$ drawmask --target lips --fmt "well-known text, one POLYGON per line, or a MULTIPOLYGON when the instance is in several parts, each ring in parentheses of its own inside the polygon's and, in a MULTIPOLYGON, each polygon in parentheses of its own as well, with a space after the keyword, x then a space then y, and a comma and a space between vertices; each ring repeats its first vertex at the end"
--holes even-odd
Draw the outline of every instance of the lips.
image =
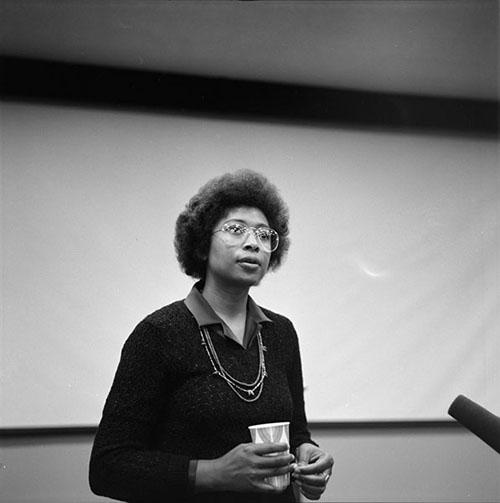
POLYGON ((245 257, 237 260, 238 263, 249 264, 260 265, 260 263, 256 258, 252 257, 245 257))

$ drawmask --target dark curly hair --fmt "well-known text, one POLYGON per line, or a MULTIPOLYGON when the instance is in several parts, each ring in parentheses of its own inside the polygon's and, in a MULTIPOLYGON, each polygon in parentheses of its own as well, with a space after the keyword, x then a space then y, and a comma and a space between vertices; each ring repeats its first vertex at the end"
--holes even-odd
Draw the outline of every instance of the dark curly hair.
POLYGON ((196 195, 191 198, 184 210, 177 219, 176 223, 174 243, 179 263, 186 274, 195 278, 204 279, 213 229, 217 222, 221 219, 233 208, 245 206, 258 208, 262 211, 268 220, 270 226, 278 232, 280 240, 278 249, 271 254, 269 265, 269 270, 275 270, 282 262, 290 245, 288 224, 289 212, 276 187, 272 184, 262 175, 250 170, 239 170, 212 179, 202 186, 196 195))

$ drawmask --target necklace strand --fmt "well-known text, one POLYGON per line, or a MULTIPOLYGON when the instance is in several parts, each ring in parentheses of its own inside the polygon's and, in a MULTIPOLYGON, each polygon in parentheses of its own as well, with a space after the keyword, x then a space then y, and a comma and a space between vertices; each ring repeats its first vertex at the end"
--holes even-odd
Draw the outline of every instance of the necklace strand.
POLYGON ((207 354, 214 369, 214 373, 223 379, 237 396, 242 400, 246 402, 254 402, 260 397, 263 389, 264 379, 267 375, 265 364, 264 349, 260 329, 257 333, 257 338, 259 354, 259 366, 256 379, 251 383, 242 382, 230 375, 222 365, 219 359, 207 327, 201 327, 200 332, 203 347, 205 347, 207 354))
POLYGON ((264 359, 262 342, 261 337, 259 331, 258 336, 259 348, 259 370, 256 378, 253 383, 248 383, 242 382, 233 377, 225 370, 220 362, 209 333, 205 333, 207 342, 210 349, 210 352, 217 365, 217 369, 221 371, 225 375, 234 383, 242 386, 249 387, 255 386, 260 380, 262 372, 266 371, 265 370, 265 364, 264 359))

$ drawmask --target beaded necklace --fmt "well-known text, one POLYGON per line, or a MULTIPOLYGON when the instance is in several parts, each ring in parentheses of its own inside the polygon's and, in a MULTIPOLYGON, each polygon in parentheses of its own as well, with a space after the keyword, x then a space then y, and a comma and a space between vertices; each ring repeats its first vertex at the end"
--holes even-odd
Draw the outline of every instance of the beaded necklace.
POLYGON ((201 327, 200 332, 202 343, 206 350, 209 358, 214 369, 214 373, 223 379, 238 397, 245 402, 254 402, 259 398, 262 392, 264 383, 264 379, 267 375, 265 363, 264 352, 266 349, 262 341, 260 330, 257 333, 257 338, 259 354, 259 366, 256 379, 251 383, 242 382, 230 375, 223 367, 219 359, 207 327, 201 327))

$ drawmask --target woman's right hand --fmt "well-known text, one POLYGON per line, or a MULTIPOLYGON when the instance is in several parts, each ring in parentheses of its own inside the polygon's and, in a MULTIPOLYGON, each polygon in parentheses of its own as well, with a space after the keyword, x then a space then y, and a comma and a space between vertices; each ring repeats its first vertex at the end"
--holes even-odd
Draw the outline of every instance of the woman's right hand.
POLYGON ((240 444, 221 457, 213 460, 198 460, 196 476, 196 491, 226 491, 249 492, 260 492, 273 493, 282 492, 282 489, 277 489, 265 481, 266 477, 278 476, 291 472, 293 468, 294 456, 287 452, 289 446, 284 443, 265 443, 259 444, 248 443, 240 444))

